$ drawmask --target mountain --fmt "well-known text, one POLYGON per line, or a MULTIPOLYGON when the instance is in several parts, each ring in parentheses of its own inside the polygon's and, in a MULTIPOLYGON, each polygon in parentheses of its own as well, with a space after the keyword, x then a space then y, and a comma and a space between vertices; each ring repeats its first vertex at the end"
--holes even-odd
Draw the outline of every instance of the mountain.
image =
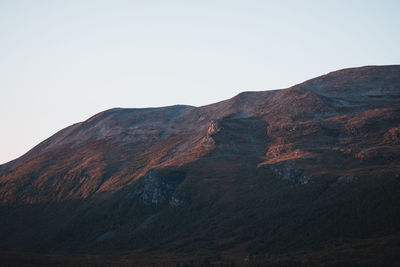
POLYGON ((388 264, 398 259, 400 222, 400 66, 369 66, 336 71, 283 90, 242 93, 228 100, 201 107, 179 105, 159 108, 131 109, 116 108, 102 112, 84 121, 65 128, 41 143, 20 158, 0 166, 0 251, 0 261, 21 264, 20 259, 38 257, 46 264, 57 254, 74 261, 87 260, 76 255, 115 255, 102 261, 117 264, 158 264, 162 266, 183 263, 196 266, 228 263, 251 266, 283 263, 297 265, 307 257, 310 263, 319 264, 330 257, 331 264, 388 264))

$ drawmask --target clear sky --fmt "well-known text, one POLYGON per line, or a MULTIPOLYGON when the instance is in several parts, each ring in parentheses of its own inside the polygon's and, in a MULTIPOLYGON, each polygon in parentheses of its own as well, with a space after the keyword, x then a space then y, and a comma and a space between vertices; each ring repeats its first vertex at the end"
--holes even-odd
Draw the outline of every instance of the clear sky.
POLYGON ((126 1, 112 0, 106 1, 0 0, 0 163, 4 163, 21 155, 46 138, 70 124, 84 120, 98 112, 115 107, 136 107, 163 106, 176 104, 203 105, 229 98, 242 91, 285 88, 313 77, 342 68, 366 65, 400 64, 400 1, 368 0, 319 1, 215 0, 189 1, 160 0, 126 1))

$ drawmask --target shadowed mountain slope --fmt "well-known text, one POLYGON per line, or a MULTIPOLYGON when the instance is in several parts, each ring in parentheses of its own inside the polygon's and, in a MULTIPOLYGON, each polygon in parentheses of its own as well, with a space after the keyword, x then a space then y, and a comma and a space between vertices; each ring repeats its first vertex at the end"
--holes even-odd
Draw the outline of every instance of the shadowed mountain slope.
POLYGON ((250 255, 264 258, 270 255, 300 251, 313 251, 329 246, 350 244, 373 238, 398 236, 400 221, 400 66, 368 66, 333 72, 287 89, 261 92, 244 92, 228 100, 201 107, 184 106, 138 109, 113 109, 102 112, 85 121, 67 127, 41 143, 19 159, 0 166, 0 241, 0 248, 44 252, 78 253, 106 253, 128 251, 134 253, 155 252, 168 255, 193 255, 242 259, 250 255))

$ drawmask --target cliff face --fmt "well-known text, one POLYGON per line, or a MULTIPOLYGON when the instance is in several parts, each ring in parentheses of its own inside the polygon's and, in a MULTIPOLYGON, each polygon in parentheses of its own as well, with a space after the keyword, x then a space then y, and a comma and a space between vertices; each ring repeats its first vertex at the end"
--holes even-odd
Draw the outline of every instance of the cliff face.
POLYGON ((171 249, 181 251, 185 240, 191 239, 196 248, 204 241, 218 251, 264 252, 269 249, 286 249, 302 247, 308 240, 318 244, 342 238, 368 237, 379 232, 391 233, 399 230, 398 194, 400 167, 400 66, 370 66, 333 72, 287 89, 261 92, 244 92, 228 100, 202 107, 180 106, 143 109, 113 109, 102 112, 85 121, 66 128, 41 143, 19 159, 0 167, 0 191, 1 213, 8 219, 1 224, 1 246, 11 245, 17 248, 30 248, 36 246, 45 250, 50 247, 70 251, 73 243, 81 250, 151 247, 161 240, 171 249), (284 246, 279 239, 288 240, 286 235, 293 235, 292 241, 284 246), (113 232, 109 238, 98 239, 101 234, 113 232), (43 222, 46 230, 36 228, 43 222), (28 221, 33 229, 25 229, 28 221), (303 231, 295 230, 301 225, 303 231))

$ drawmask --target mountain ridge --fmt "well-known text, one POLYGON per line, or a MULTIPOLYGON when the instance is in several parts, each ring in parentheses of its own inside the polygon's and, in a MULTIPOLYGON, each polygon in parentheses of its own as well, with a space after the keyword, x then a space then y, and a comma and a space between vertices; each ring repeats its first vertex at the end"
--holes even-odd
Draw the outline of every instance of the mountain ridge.
MULTIPOLYGON (((141 111, 150 110, 165 109, 177 107, 194 108, 202 109, 220 104, 240 98, 245 95, 252 94, 260 94, 268 92, 278 92, 278 91, 301 87, 317 81, 328 77, 333 75, 337 75, 342 73, 346 73, 354 71, 367 70, 375 70, 379 68, 392 69, 396 70, 400 65, 366 65, 368 66, 358 67, 346 68, 335 71, 330 72, 324 75, 309 79, 301 83, 291 87, 284 89, 276 89, 264 91, 244 91, 229 99, 197 107, 189 105, 183 105, 179 104, 168 106, 159 107, 139 108, 122 108, 118 107, 109 109, 98 113, 94 115, 85 121, 79 122, 60 130, 50 137, 50 138, 69 128, 82 123, 88 122, 102 115, 110 112, 119 111, 126 111, 130 110, 141 111)), ((18 160, 18 158, 10 161, 0 165, 4 165, 8 164, 13 161, 18 160)), ((29 151, 20 157, 23 157, 31 151, 29 151)), ((47 141, 49 138, 43 141, 43 142, 47 141)))

